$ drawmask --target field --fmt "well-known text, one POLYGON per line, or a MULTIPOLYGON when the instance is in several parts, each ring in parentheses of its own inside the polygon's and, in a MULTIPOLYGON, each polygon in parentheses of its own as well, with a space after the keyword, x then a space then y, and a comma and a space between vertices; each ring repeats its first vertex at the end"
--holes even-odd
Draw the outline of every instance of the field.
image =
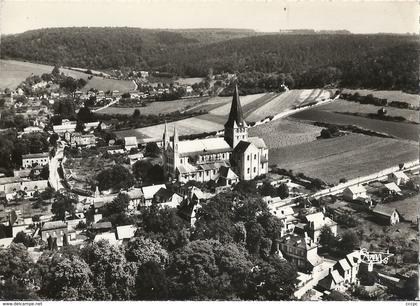
MULTIPOLYGON (((31 74, 37 75, 41 75, 44 73, 49 73, 53 70, 52 66, 19 61, 11 60, 0 60, 0 89, 9 88, 14 89, 31 74)), ((94 88, 105 91, 110 90, 117 90, 124 92, 134 89, 136 87, 132 81, 115 80, 111 79, 106 79, 99 77, 93 77, 82 90, 87 90, 91 88, 94 88)), ((60 71, 71 77, 87 79, 90 75, 80 72, 67 69, 60 69, 60 71)))
POLYGON ((361 176, 370 174, 382 169, 397 165, 400 163, 418 159, 419 154, 418 145, 403 141, 387 138, 372 137, 359 134, 352 134, 330 139, 318 140, 312 142, 273 149, 269 150, 269 165, 276 165, 280 168, 290 169, 296 172, 301 172, 311 177, 316 177, 331 183, 338 183, 340 178, 352 179, 361 176))
MULTIPOLYGON (((204 102, 203 105, 212 106, 217 105, 218 107, 214 108, 210 113, 191 118, 181 120, 174 122, 168 123, 169 130, 172 131, 175 124, 180 135, 196 134, 206 132, 212 132, 222 130, 227 119, 230 108, 231 97, 216 97, 204 102)), ((151 126, 132 130, 119 131, 115 133, 121 137, 132 136, 151 138, 161 138, 164 130, 164 124, 151 126)), ((248 109, 252 109, 252 107, 256 107, 266 99, 268 99, 274 94, 257 94, 240 97, 244 112, 248 109)), ((197 111, 197 108, 192 110, 197 111)))
POLYGON ((99 111, 97 112, 101 114, 107 113, 105 114, 126 114, 131 115, 135 109, 139 109, 142 115, 156 114, 154 115, 169 113, 177 111, 182 111, 191 106, 198 104, 204 103, 209 98, 192 98, 190 99, 182 99, 171 101, 153 102, 148 104, 144 107, 139 106, 137 107, 109 107, 99 111))
MULTIPOLYGON (((318 110, 334 112, 340 112, 361 113, 363 114, 372 113, 376 114, 380 107, 368 104, 362 104, 344 100, 338 99, 333 103, 322 105, 316 108, 318 110)), ((386 107, 388 117, 389 116, 401 116, 407 119, 406 120, 419 123, 419 111, 406 109, 402 109, 393 107, 386 107)))
POLYGON ((180 78, 175 81, 182 85, 192 85, 196 83, 199 83, 205 79, 203 78, 197 77, 199 78, 180 78))
POLYGON ((257 136, 263 138, 267 146, 271 149, 314 141, 319 134, 322 128, 290 119, 280 119, 250 128, 249 133, 250 136, 257 136))
POLYGON ((360 89, 354 90, 346 89, 342 91, 345 93, 353 93, 358 92, 360 95, 365 96, 369 94, 371 94, 375 97, 389 100, 388 101, 388 102, 392 101, 396 101, 407 102, 412 104, 416 106, 420 106, 420 99, 418 95, 414 94, 410 94, 400 91, 393 90, 389 91, 372 90, 360 89))
POLYGON ((327 111, 323 111, 318 109, 312 108, 292 115, 293 118, 304 120, 315 121, 335 124, 350 125, 355 125, 360 127, 366 129, 388 134, 397 138, 406 139, 418 142, 418 126, 414 124, 399 122, 395 122, 372 119, 350 115, 339 114, 327 111))
POLYGON ((291 90, 282 94, 277 96, 272 100, 251 112, 247 118, 247 120, 252 121, 258 121, 263 119, 269 116, 273 116, 279 113, 290 109, 296 106, 307 103, 315 101, 321 101, 321 99, 325 99, 330 97, 330 92, 328 91, 316 89, 308 89, 306 90, 291 90))

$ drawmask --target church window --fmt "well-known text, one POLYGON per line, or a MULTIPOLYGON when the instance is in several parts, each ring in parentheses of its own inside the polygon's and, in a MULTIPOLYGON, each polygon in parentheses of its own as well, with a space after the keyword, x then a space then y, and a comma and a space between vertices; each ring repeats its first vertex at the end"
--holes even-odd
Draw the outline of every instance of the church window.
POLYGON ((256 167, 254 167, 253 170, 254 174, 256 171, 256 167))
POLYGON ((258 155, 254 154, 254 160, 258 157, 256 156, 258 155))
POLYGON ((249 161, 250 160, 250 156, 248 154, 247 156, 247 160, 249 161))
POLYGON ((210 175, 209 174, 209 170, 206 170, 206 176, 210 175))
POLYGON ((250 168, 247 168, 247 172, 249 175, 250 171, 250 168))
POLYGON ((203 176, 202 175, 202 172, 199 172, 199 177, 203 176))

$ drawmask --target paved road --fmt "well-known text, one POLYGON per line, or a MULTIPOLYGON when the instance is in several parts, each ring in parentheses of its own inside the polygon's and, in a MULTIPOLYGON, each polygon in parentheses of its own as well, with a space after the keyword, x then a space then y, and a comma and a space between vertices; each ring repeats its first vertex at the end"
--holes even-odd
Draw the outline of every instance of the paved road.
POLYGON ((58 171, 58 169, 60 165, 61 159, 63 158, 63 154, 64 146, 60 145, 58 145, 56 151, 56 153, 54 157, 50 159, 49 168, 49 180, 50 184, 55 190, 59 190, 65 188, 62 184, 61 181, 58 171))

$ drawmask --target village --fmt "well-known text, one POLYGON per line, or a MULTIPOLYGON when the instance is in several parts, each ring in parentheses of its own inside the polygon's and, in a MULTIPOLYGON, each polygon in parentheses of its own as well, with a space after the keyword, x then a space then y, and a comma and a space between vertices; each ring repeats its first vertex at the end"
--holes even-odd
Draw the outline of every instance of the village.
MULTIPOLYGON (((4 91, 1 96, 6 107, 13 109, 13 113, 2 112, 2 119, 11 121, 9 127, 4 126, 1 133, 7 134, 13 125, 17 132, 16 139, 29 147, 13 150, 13 167, 0 172, 0 248, 8 248, 12 244, 23 243, 34 263, 47 251, 53 252, 71 246, 81 248, 104 240, 114 247, 125 247, 140 235, 139 225, 147 210, 170 210, 185 222, 189 235, 193 235, 203 215, 202 210, 216 199, 233 196, 235 205, 246 202, 248 197, 261 202, 280 225, 275 231, 277 239, 271 239, 268 253, 293 266, 297 272, 291 299, 302 300, 345 300, 404 299, 410 289, 416 272, 418 248, 417 238, 419 222, 416 211, 402 213, 401 207, 418 201, 420 177, 418 161, 398 164, 363 177, 342 181, 334 186, 321 183, 317 180, 269 165, 269 150, 263 138, 248 136, 248 125, 244 117, 237 84, 231 98, 230 109, 223 135, 200 138, 180 139, 176 126, 172 130, 166 125, 160 141, 150 142, 136 136, 118 137, 110 129, 110 124, 104 120, 89 121, 92 117, 88 105, 101 107, 129 98, 129 103, 142 103, 151 97, 181 91, 183 96, 205 95, 199 86, 165 86, 161 84, 145 92, 148 83, 129 93, 74 90, 71 94, 62 89, 73 85, 71 80, 64 85, 55 71, 38 83, 28 83, 33 77, 16 90, 4 91), (77 112, 76 120, 56 117, 71 111, 77 112), (58 102, 64 98, 76 101, 74 110, 70 104, 58 102)), ((142 80, 148 76, 146 71, 133 74, 142 80)), ((7 147, 4 140, 0 145, 7 147)))

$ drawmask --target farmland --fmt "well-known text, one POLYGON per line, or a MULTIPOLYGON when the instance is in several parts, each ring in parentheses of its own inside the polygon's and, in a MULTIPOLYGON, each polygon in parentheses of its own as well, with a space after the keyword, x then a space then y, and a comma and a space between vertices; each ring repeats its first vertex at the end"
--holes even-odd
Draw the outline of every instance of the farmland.
POLYGON ((359 134, 350 134, 345 136, 329 139, 319 140, 280 148, 270 149, 269 156, 269 164, 278 166, 279 168, 290 169, 296 172, 301 172, 311 177, 316 177, 331 183, 338 183, 340 178, 352 179, 361 176, 370 174, 382 169, 394 166, 400 163, 418 159, 418 146, 409 142, 392 139, 367 136, 359 134))
POLYGON ((271 149, 303 143, 310 142, 316 140, 316 137, 320 135, 322 128, 290 119, 281 119, 250 128, 249 133, 250 136, 257 136, 263 138, 267 146, 271 149))
MULTIPOLYGON (((44 73, 49 73, 53 70, 52 66, 20 61, 10 60, 0 60, 0 88, 7 88, 14 89, 31 74, 37 75, 41 75, 44 73)), ((87 90, 91 88, 94 88, 105 91, 110 90, 118 90, 122 92, 128 91, 134 89, 136 85, 131 81, 127 81, 110 79, 106 79, 94 76, 90 81, 86 79, 90 76, 82 72, 66 69, 60 69, 60 71, 74 78, 82 78, 88 81, 87 85, 82 90, 87 90)))
POLYGON ((404 219, 410 221, 416 221, 417 216, 418 212, 417 210, 417 206, 420 201, 420 194, 418 194, 414 197, 406 198, 407 199, 392 202, 385 204, 388 206, 396 208, 401 214, 404 219))
POLYGON ((342 91, 344 92, 342 93, 353 93, 358 92, 360 95, 365 96, 369 94, 371 94, 375 97, 388 100, 388 102, 394 101, 398 101, 410 103, 416 106, 420 106, 420 101, 419 96, 415 94, 411 94, 400 91, 392 90, 383 91, 379 90, 378 91, 374 90, 360 89, 354 90, 346 89, 342 91))
MULTIPOLYGON (((365 114, 372 113, 376 114, 380 107, 368 104, 361 104, 354 102, 343 100, 338 98, 335 103, 327 104, 320 106, 316 108, 317 110, 335 112, 344 112, 365 114)), ((386 107, 388 117, 389 116, 400 116, 405 118, 406 120, 419 123, 419 111, 414 110, 397 108, 393 107, 386 107)))
POLYGON ((263 119, 269 116, 273 116, 281 112, 291 109, 296 106, 314 101, 319 101, 322 99, 329 98, 331 92, 317 89, 312 90, 291 90, 286 92, 273 98, 272 100, 258 108, 254 109, 247 118, 247 120, 252 121, 258 121, 263 119))
POLYGON ((192 98, 190 99, 182 99, 171 101, 153 102, 143 107, 140 106, 136 107, 109 107, 102 110, 98 111, 98 113, 115 114, 124 114, 131 115, 135 109, 139 109, 142 115, 156 114, 155 115, 174 112, 177 111, 182 111, 197 104, 204 103, 209 98, 192 98))
POLYGON ((365 129, 388 134, 397 138, 406 139, 418 142, 418 126, 413 124, 400 122, 395 122, 372 119, 367 118, 324 111, 317 109, 309 109, 292 115, 293 118, 304 120, 315 121, 334 124, 349 125, 355 125, 365 129))

